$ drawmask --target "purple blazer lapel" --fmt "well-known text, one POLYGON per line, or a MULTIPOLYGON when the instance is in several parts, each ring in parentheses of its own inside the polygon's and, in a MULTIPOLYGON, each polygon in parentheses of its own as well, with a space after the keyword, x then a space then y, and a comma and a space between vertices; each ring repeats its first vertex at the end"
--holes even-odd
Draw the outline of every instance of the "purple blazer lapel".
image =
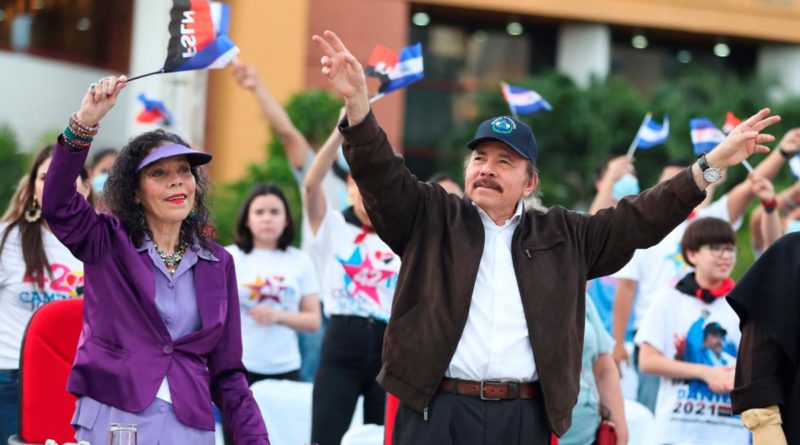
POLYGON ((158 311, 155 301, 155 280, 153 275, 152 262, 146 249, 137 252, 136 258, 140 261, 132 262, 129 266, 134 270, 131 270, 141 291, 136 294, 140 301, 140 305, 155 329, 163 338, 170 338, 170 335, 158 311))
POLYGON ((226 288, 225 275, 222 262, 216 259, 210 260, 206 258, 200 257, 195 265, 194 278, 199 312, 202 324, 201 331, 206 331, 218 328, 222 325, 226 315, 225 306, 225 302, 227 297, 226 288))

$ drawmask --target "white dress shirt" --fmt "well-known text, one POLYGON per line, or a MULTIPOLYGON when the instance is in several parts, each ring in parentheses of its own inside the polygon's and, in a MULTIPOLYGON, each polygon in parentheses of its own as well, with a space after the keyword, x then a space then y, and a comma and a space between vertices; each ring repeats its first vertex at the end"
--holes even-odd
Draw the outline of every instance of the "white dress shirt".
POLYGON ((499 227, 481 208, 477 208, 485 230, 484 248, 472 296, 467 322, 454 355, 446 372, 446 377, 471 380, 531 381, 538 379, 533 353, 529 339, 529 334, 511 254, 512 238, 522 216, 523 206, 520 201, 512 218, 499 227))

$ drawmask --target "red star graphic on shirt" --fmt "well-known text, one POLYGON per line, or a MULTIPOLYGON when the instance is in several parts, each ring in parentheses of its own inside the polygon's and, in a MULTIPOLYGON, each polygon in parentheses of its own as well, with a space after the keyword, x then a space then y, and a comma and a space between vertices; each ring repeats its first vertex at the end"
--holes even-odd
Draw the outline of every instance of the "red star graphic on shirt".
POLYGON ((256 277, 255 283, 245 284, 243 285, 251 290, 250 300, 257 300, 258 303, 271 300, 279 304, 281 303, 280 294, 285 287, 278 284, 274 284, 267 278, 263 279, 260 277, 256 277))
POLYGON ((395 272, 387 270, 380 270, 373 267, 371 260, 367 256, 360 264, 354 265, 344 263, 342 264, 348 276, 355 285, 354 294, 361 292, 371 299, 377 304, 381 303, 377 291, 377 287, 380 282, 393 275, 395 272))

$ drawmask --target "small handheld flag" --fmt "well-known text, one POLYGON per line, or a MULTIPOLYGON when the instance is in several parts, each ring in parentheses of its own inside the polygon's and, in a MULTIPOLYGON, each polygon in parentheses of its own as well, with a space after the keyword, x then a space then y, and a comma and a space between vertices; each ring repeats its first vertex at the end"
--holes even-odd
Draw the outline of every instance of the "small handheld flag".
POLYGON ((368 65, 364 72, 367 76, 379 78, 382 84, 389 82, 389 75, 394 69, 398 61, 398 56, 393 50, 381 45, 377 45, 373 51, 368 61, 368 65))
POLYGON ((543 97, 533 90, 515 86, 502 82, 501 85, 503 95, 510 108, 511 111, 515 118, 519 115, 530 115, 544 110, 548 111, 552 111, 552 107, 543 97))
POLYGON ((424 71, 421 42, 417 44, 403 48, 394 67, 388 75, 388 81, 380 86, 379 92, 385 94, 407 86, 423 78, 424 76, 424 71))
POLYGON ((167 126, 171 126, 175 121, 172 115, 165 105, 163 101, 155 98, 149 97, 144 93, 140 93, 137 98, 142 104, 144 108, 136 117, 136 121, 142 123, 155 123, 167 126))
POLYGON ((669 133, 669 120, 668 115, 664 115, 663 122, 660 124, 652 119, 652 113, 647 113, 642 122, 633 141, 632 142, 626 155, 632 157, 637 148, 648 149, 664 143, 668 139, 669 133))
POLYGON ((722 132, 727 135, 738 125, 741 123, 741 119, 735 116, 735 114, 729 111, 726 114, 726 120, 724 126, 723 124, 722 132))
POLYGON ((721 131, 707 118, 695 118, 690 120, 690 127, 691 137, 694 148, 694 153, 698 155, 709 152, 721 142, 725 139, 725 134, 721 131))
POLYGON ((129 78, 127 82, 152 75, 173 72, 194 70, 223 68, 239 53, 239 49, 235 46, 228 36, 230 12, 227 4, 213 5, 219 2, 210 2, 206 0, 173 0, 169 28, 170 38, 167 49, 167 55, 163 68, 154 72, 129 78))

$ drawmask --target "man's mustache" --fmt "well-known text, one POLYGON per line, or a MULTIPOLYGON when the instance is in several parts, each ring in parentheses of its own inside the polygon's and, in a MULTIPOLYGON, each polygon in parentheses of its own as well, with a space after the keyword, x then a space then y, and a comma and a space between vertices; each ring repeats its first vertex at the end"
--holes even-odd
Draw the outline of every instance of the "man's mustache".
POLYGON ((501 185, 492 179, 488 178, 483 178, 476 180, 473 184, 473 188, 483 187, 493 189, 501 193, 503 192, 501 185))

